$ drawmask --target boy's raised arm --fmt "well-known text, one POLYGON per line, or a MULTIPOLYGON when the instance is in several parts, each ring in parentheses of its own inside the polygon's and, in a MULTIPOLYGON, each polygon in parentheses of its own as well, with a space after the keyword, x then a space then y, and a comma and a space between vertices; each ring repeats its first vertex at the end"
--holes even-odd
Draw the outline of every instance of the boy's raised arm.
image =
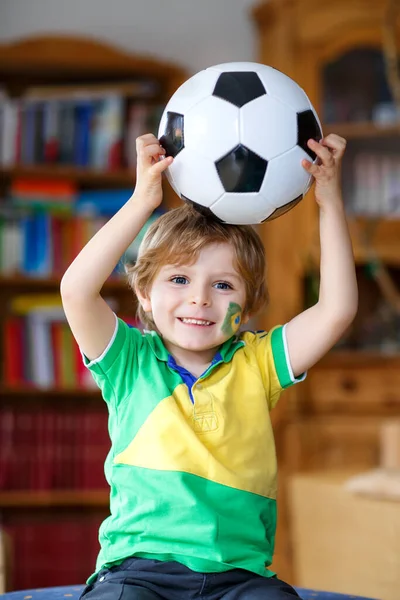
POLYGON ((83 353, 90 359, 98 358, 107 346, 115 329, 115 318, 112 312, 100 294, 103 285, 113 271, 119 260, 141 229, 154 210, 162 202, 162 173, 171 163, 173 159, 158 160, 165 153, 154 135, 147 134, 137 139, 137 178, 135 192, 122 208, 106 223, 86 245, 71 264, 63 276, 60 289, 64 310, 73 334, 83 353))
POLYGON ((307 161, 303 161, 303 165, 309 173, 313 174, 316 181, 315 196, 320 209, 320 240, 321 250, 319 299, 317 303, 294 318, 287 324, 286 335, 291 367, 295 376, 299 376, 322 358, 340 338, 353 320, 357 311, 358 295, 356 275, 352 247, 345 214, 340 186, 340 163, 345 150, 346 140, 334 134, 330 134, 320 143, 310 140, 309 145, 320 159, 320 165, 314 165, 307 161))

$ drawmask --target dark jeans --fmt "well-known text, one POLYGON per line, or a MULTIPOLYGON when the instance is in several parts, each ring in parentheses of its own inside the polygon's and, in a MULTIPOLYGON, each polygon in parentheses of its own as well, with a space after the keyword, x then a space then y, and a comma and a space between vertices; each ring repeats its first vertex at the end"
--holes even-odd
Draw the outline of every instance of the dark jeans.
POLYGON ((294 588, 274 577, 266 578, 242 569, 236 569, 225 572, 205 574, 196 572, 177 562, 164 562, 156 560, 137 558, 128 558, 119 566, 106 569, 100 571, 95 582, 87 586, 82 593, 84 600, 239 600, 292 600, 299 597, 294 588))

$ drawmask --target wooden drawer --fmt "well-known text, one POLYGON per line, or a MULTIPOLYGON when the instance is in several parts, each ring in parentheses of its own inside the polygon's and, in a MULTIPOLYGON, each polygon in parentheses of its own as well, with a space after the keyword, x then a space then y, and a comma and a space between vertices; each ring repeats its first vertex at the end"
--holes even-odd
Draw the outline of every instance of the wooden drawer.
POLYGON ((300 407, 301 412, 314 413, 380 414, 391 415, 400 414, 400 368, 384 367, 372 364, 368 366, 352 366, 331 367, 317 366, 312 369, 303 385, 300 407))
POLYGON ((382 423, 387 419, 378 417, 336 417, 320 416, 289 424, 286 429, 283 456, 279 459, 289 471, 316 469, 323 469, 357 467, 367 468, 377 466, 380 459, 380 430, 382 423))

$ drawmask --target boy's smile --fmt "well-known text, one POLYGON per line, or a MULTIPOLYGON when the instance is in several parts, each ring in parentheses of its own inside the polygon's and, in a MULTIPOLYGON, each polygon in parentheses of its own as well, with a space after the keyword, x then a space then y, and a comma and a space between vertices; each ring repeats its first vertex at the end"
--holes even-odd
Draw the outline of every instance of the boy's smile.
POLYGON ((149 296, 145 298, 138 294, 145 311, 151 311, 156 326, 163 337, 165 345, 177 361, 188 363, 201 361, 205 364, 211 362, 217 348, 238 331, 241 323, 248 319, 242 314, 246 301, 245 283, 235 268, 235 259, 233 247, 227 243, 211 243, 201 250, 196 261, 189 265, 165 265, 160 268, 152 284, 149 296))

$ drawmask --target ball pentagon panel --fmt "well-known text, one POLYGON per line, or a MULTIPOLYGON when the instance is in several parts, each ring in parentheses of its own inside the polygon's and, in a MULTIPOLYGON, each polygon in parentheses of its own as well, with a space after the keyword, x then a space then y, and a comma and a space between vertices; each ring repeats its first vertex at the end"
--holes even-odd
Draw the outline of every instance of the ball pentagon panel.
POLYGON ((184 117, 182 114, 170 111, 168 111, 162 115, 162 129, 164 133, 161 136, 159 140, 161 145, 165 149, 167 158, 170 156, 175 157, 184 147, 184 117))
POLYGON ((264 179, 268 162, 241 144, 233 149, 223 158, 216 162, 216 168, 225 191, 237 193, 258 192, 264 179))
POLYGON ((309 109, 297 114, 297 128, 298 134, 297 145, 301 147, 308 155, 308 160, 315 161, 317 157, 315 153, 308 147, 307 143, 310 138, 319 141, 322 137, 322 131, 319 123, 313 110, 309 109))
POLYGON ((218 79, 214 90, 213 95, 240 108, 249 102, 265 94, 265 89, 260 79, 256 73, 252 71, 242 71, 236 72, 232 71, 222 73, 218 79))

